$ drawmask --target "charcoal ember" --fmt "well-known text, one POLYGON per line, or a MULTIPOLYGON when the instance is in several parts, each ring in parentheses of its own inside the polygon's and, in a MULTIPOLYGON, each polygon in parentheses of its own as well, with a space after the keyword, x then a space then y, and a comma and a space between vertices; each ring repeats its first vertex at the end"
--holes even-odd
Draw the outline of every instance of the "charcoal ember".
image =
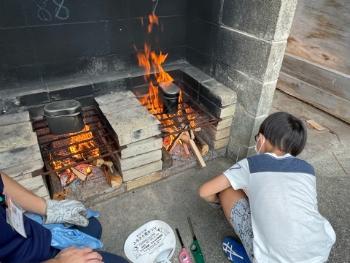
POLYGON ((86 180, 88 175, 91 174, 92 170, 92 166, 88 164, 79 164, 74 167, 71 168, 71 170, 80 180, 84 181, 86 180))
POLYGON ((88 175, 92 173, 92 170, 93 166, 89 164, 79 164, 74 167, 75 168, 85 175, 87 176, 88 175))
POLYGON ((77 177, 70 169, 66 169, 66 170, 58 175, 60 180, 60 182, 62 186, 62 187, 66 187, 67 186, 71 183, 76 179, 77 179, 77 177))

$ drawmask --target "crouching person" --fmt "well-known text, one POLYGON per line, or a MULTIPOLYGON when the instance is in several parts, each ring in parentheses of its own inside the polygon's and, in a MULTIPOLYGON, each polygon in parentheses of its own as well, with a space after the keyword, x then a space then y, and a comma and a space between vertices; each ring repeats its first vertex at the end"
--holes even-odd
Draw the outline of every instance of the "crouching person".
POLYGON ((229 260, 233 262, 286 262, 297 263, 326 262, 335 240, 335 234, 329 222, 318 212, 316 194, 316 179, 313 167, 307 162, 296 157, 301 153, 306 143, 307 131, 301 120, 285 112, 277 112, 266 118, 261 125, 258 133, 255 138, 257 155, 241 160, 223 173, 202 185, 199 190, 200 196, 209 202, 221 205, 227 219, 232 225, 242 244, 233 238, 227 237, 223 243, 223 248, 229 260))

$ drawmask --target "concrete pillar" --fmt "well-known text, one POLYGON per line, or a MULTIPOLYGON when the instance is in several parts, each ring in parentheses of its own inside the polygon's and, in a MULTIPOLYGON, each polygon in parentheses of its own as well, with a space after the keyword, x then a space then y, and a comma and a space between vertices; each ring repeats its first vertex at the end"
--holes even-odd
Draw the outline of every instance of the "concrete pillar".
POLYGON ((191 26, 188 33, 189 46, 187 55, 189 62, 202 69, 228 87, 236 91, 238 100, 236 112, 232 126, 230 142, 228 148, 228 156, 235 159, 240 159, 252 153, 255 144, 254 137, 261 123, 269 113, 287 42, 296 6, 297 0, 273 0, 267 1, 245 0, 241 1, 231 0, 221 0, 221 5, 217 7, 218 16, 206 20, 205 16, 201 16, 201 10, 197 17, 192 19, 191 26), (200 39, 198 32, 205 32, 209 40, 200 39))

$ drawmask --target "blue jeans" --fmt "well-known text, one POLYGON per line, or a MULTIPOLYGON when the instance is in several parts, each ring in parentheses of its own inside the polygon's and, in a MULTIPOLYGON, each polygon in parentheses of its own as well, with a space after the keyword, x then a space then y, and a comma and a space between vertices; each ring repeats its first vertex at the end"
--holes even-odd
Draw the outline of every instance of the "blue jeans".
MULTIPOLYGON (((102 227, 99 221, 95 218, 90 218, 89 221, 89 225, 86 227, 74 227, 80 231, 85 233, 98 239, 101 239, 102 231, 102 227)), ((103 262, 106 263, 127 263, 129 262, 125 259, 121 257, 114 254, 102 251, 98 251, 98 252, 103 258, 103 262)))

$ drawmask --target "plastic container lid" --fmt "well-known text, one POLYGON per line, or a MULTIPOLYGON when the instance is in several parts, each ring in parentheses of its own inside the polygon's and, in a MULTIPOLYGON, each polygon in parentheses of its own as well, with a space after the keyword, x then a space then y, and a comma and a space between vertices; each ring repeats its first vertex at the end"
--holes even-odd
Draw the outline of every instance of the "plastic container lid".
POLYGON ((130 261, 134 263, 169 263, 175 251, 176 245, 176 239, 175 234, 171 227, 166 223, 162 221, 158 220, 153 220, 143 225, 133 232, 129 236, 126 241, 124 246, 124 250, 125 254, 130 261))
POLYGON ((44 115, 47 117, 71 116, 75 116, 81 113, 81 104, 79 101, 75 100, 60 100, 62 101, 58 101, 47 104, 44 107, 44 115))

